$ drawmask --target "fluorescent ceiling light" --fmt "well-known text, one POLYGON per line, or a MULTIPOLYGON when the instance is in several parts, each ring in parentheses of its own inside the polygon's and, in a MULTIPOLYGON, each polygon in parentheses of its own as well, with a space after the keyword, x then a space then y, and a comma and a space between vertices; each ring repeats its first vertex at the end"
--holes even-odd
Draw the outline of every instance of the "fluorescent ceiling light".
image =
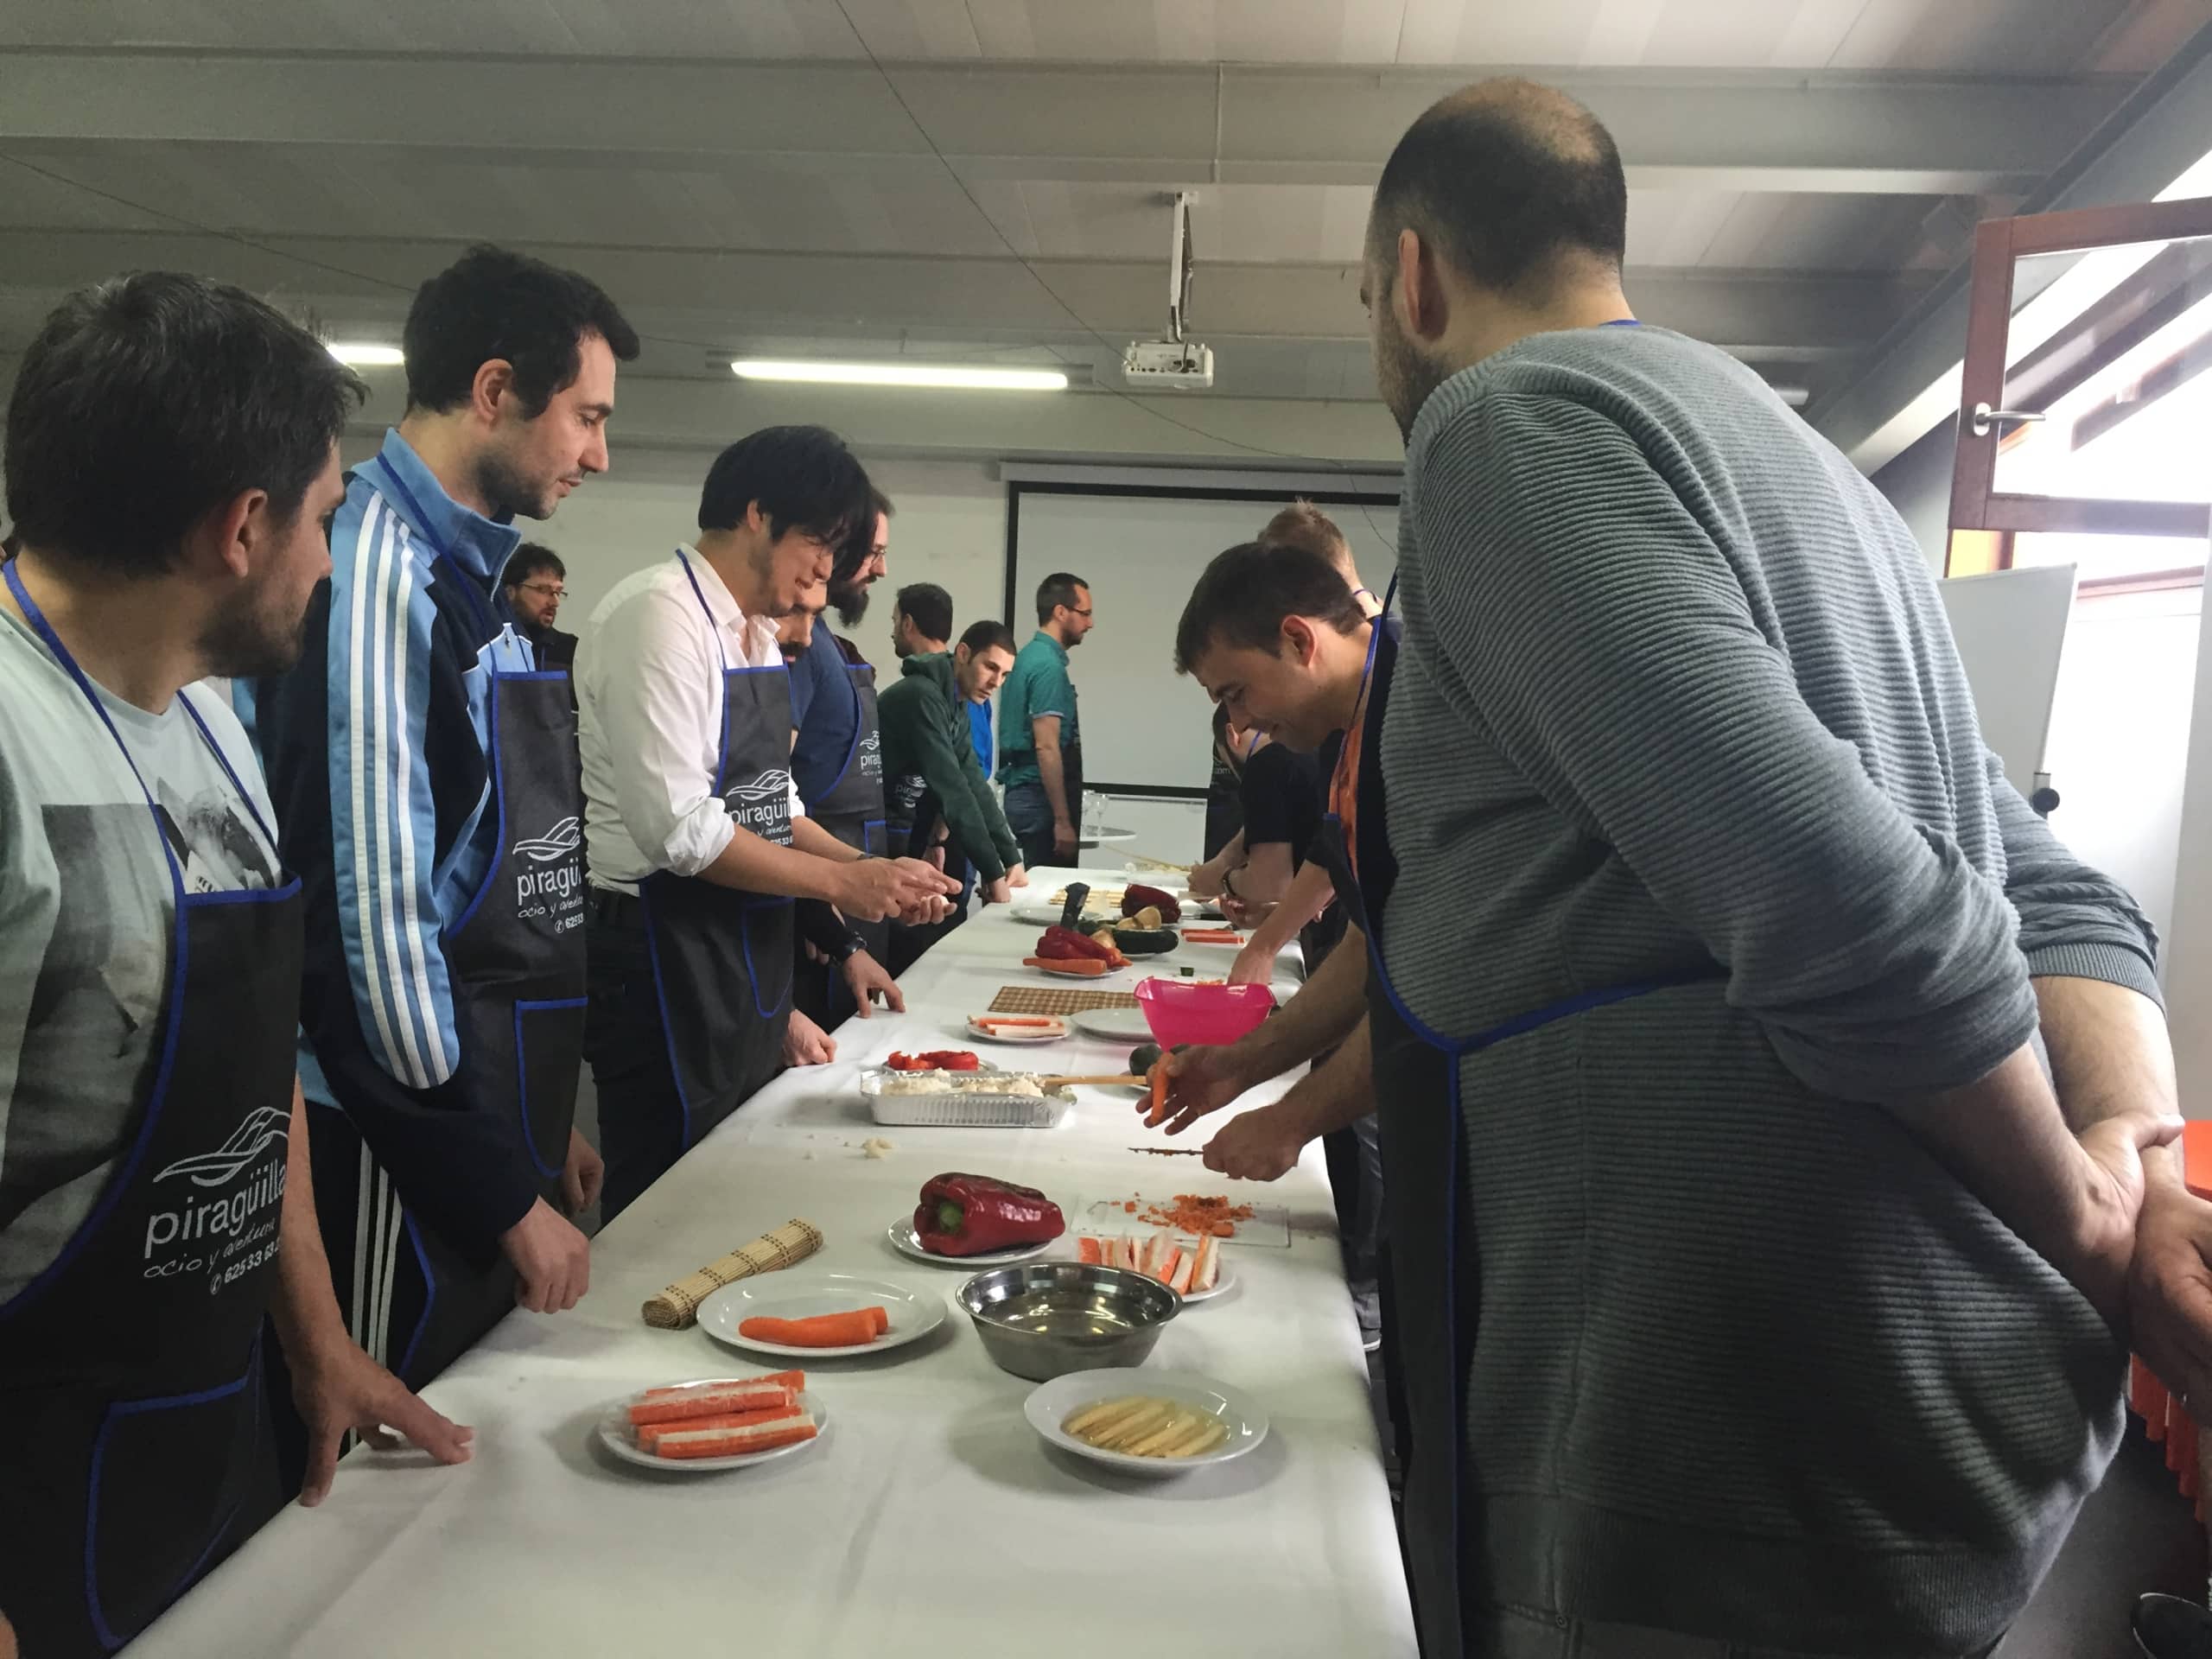
POLYGON ((741 378, 855 385, 1029 391, 1058 391, 1067 387, 1067 376, 1057 371, 797 360, 737 359, 730 366, 741 378))
POLYGON ((352 366, 398 366, 404 363, 402 348, 387 345, 363 342, 334 341, 327 343, 327 349, 332 356, 340 362, 352 366))

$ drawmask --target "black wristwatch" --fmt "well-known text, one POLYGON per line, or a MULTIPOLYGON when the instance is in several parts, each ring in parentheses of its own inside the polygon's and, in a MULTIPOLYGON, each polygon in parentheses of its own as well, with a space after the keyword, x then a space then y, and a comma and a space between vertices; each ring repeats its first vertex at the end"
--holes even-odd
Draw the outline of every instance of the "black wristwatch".
POLYGON ((856 932, 850 932, 840 944, 830 950, 828 953, 832 963, 841 965, 867 948, 866 940, 856 932))

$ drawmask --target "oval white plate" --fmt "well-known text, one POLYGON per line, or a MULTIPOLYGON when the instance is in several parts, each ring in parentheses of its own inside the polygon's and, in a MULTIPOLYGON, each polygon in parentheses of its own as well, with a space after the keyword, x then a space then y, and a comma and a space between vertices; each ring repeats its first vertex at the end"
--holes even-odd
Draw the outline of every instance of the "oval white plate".
POLYGON ((894 1221, 886 1231, 890 1243, 905 1255, 940 1267, 980 1270, 1030 1261, 1049 1250, 1057 1240, 1017 1246, 1007 1249, 970 1255, 951 1256, 933 1252, 922 1246, 911 1216, 894 1221))
POLYGON ((1073 1372, 1044 1383, 1027 1396, 1024 1415, 1042 1439, 1076 1455, 1128 1473, 1160 1477, 1178 1475, 1231 1460, 1255 1448, 1268 1433, 1268 1418, 1249 1396, 1195 1372, 1124 1368, 1073 1372), (1129 1395, 1170 1399, 1223 1420, 1230 1426, 1230 1439, 1213 1451, 1196 1457, 1170 1459, 1139 1457, 1091 1446, 1061 1429, 1064 1421, 1091 1404, 1129 1395))
POLYGON ((913 1342, 934 1330, 946 1318, 947 1306, 941 1299, 924 1297, 892 1282, 837 1273, 785 1269, 742 1280, 721 1288, 700 1306, 696 1319, 701 1329, 719 1342, 750 1351, 804 1360, 877 1353, 913 1342), (753 1317, 794 1319, 847 1311, 874 1305, 884 1306, 890 1322, 889 1332, 867 1344, 821 1348, 798 1347, 747 1338, 738 1333, 741 1322, 753 1317))
MULTIPOLYGON (((1205 1302, 1215 1299, 1235 1286, 1236 1280, 1232 1266, 1225 1260, 1220 1260, 1215 1283, 1211 1288, 1199 1293, 1182 1293, 1182 1300, 1186 1304, 1205 1302)), ((1217 1259, 1226 1253, 1217 1252, 1217 1259)))
MULTIPOLYGON (((806 1450, 817 1444, 828 1430, 827 1409, 810 1391, 801 1391, 798 1403, 814 1416, 818 1431, 813 1439, 789 1443, 757 1452, 709 1459, 666 1459, 639 1447, 632 1440, 626 1411, 645 1391, 610 1402, 594 1427, 601 1442, 619 1459, 641 1466, 681 1472, 707 1472, 748 1467, 806 1450)), ((696 1387, 750 1380, 724 1377, 697 1380, 672 1386, 696 1387)))
POLYGON ((1033 1046, 1065 1040, 1071 1029, 1063 1019, 1055 1028, 1015 1027, 997 1027, 981 1023, 972 1015, 967 1024, 968 1033, 983 1040, 1016 1046, 1033 1046))
POLYGON ((1151 1030, 1141 1007, 1104 1007, 1079 1011, 1071 1017, 1075 1028, 1089 1035, 1113 1040, 1141 1043, 1153 1040, 1151 1030))
POLYGON ((1109 969, 1104 973, 1096 975, 1058 971, 1047 969, 1030 967, 1027 970, 1038 978, 1064 984, 1095 983, 1112 979, 1128 971, 1128 968, 1109 969))
MULTIPOLYGON (((1065 911, 1065 903, 1053 904, 1041 899, 1019 899, 1007 907, 1006 912, 1009 920, 1026 925, 1040 927, 1058 924, 1065 911)), ((1086 904, 1084 918, 1093 924, 1120 920, 1118 911, 1097 904, 1086 904)))

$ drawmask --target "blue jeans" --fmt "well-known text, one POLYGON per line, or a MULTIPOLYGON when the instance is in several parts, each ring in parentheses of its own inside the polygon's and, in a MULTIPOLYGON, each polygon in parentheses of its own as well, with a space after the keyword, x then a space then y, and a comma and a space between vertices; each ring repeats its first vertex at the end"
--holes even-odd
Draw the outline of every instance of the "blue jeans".
POLYGON ((1003 808, 1007 823, 1021 848, 1026 868, 1073 867, 1077 861, 1073 855, 1062 856, 1054 851, 1053 814, 1041 782, 1010 785, 1005 791, 1003 808))

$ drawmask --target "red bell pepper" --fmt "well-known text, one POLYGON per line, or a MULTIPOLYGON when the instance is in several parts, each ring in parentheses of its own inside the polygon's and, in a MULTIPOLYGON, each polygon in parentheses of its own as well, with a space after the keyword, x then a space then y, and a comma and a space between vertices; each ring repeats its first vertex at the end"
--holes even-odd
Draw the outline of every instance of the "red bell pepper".
POLYGON ((935 1051, 910 1055, 894 1051, 884 1062, 887 1069, 905 1072, 935 1071, 974 1071, 980 1070, 979 1056, 969 1051, 935 1051))
POLYGON ((1147 906, 1159 909, 1163 925, 1172 925, 1179 921, 1181 914, 1179 902, 1169 893, 1153 887, 1133 884, 1125 888, 1122 907, 1124 918, 1134 917, 1147 906))
POLYGON ((971 1173, 949 1173, 933 1178, 923 1186, 912 1224, 923 1248, 935 1254, 964 1256, 1057 1239, 1066 1229, 1061 1210, 1039 1191, 971 1173))

